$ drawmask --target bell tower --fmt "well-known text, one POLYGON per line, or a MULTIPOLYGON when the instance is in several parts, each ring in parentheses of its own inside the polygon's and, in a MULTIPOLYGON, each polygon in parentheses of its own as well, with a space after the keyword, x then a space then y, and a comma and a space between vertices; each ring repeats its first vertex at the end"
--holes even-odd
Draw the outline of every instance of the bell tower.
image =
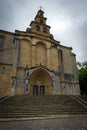
POLYGON ((46 22, 47 18, 45 16, 44 18, 44 13, 41 9, 39 10, 38 11, 35 17, 34 21, 31 21, 30 26, 32 28, 26 30, 28 31, 31 30, 29 31, 34 32, 40 34, 46 35, 50 35, 50 26, 45 24, 47 23, 46 22))

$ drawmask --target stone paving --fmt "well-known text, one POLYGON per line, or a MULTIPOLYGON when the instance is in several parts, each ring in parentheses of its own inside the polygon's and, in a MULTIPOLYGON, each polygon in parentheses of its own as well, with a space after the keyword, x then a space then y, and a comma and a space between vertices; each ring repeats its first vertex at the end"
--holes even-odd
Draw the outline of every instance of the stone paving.
POLYGON ((87 116, 75 116, 71 117, 66 117, 54 119, 50 119, 36 120, 22 121, 18 121, 4 122, 0 122, 0 130, 87 130, 87 116))

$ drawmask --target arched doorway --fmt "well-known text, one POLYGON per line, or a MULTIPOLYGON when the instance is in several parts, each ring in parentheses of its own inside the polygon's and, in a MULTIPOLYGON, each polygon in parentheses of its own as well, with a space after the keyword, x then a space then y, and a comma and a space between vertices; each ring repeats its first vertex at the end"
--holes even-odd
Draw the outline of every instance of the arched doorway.
POLYGON ((31 75, 29 79, 29 85, 30 83, 29 90, 29 94, 32 95, 51 95, 52 93, 52 80, 50 76, 47 71, 41 68, 36 70, 31 74, 31 75))

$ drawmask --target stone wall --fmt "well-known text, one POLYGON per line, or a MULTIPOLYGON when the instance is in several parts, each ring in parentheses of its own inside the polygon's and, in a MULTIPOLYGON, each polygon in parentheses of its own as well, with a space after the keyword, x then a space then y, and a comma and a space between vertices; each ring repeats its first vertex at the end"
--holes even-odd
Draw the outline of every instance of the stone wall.
MULTIPOLYGON (((36 85, 36 83, 38 76, 37 76, 31 80, 30 81, 29 77, 26 77, 26 69, 31 70, 29 69, 41 67, 44 69, 48 70, 48 75, 50 72, 51 80, 45 80, 46 77, 47 79, 47 75, 43 76, 44 74, 42 71, 38 73, 41 73, 39 77, 40 77, 42 76, 43 82, 42 83, 45 87, 46 95, 49 94, 78 94, 80 93, 78 79, 75 55, 71 52, 71 48, 68 48, 58 44, 58 45, 42 37, 43 36, 36 38, 38 37, 32 37, 28 35, 22 34, 15 36, 15 34, 1 33, 0 39, 4 38, 4 49, 3 47, 0 51, 0 96, 9 95, 7 94, 12 92, 14 95, 16 90, 16 94, 21 95, 28 94, 32 94, 33 92, 32 87, 34 82, 36 85), (29 82, 27 87, 27 84, 24 82, 29 82), (32 82, 33 80, 33 83, 30 83, 32 82), (28 91, 25 90, 29 89, 28 90, 28 91)), ((41 78, 40 81, 41 83, 41 78)))
POLYGON ((25 66, 31 67, 31 61, 32 57, 31 53, 32 51, 32 47, 30 41, 23 39, 21 41, 20 39, 19 53, 18 66, 23 67, 27 67, 25 66))
POLYGON ((11 94, 12 84, 12 78, 11 80, 12 76, 16 75, 15 74, 15 70, 12 66, 8 65, 0 65, 0 96, 3 96, 11 94))
POLYGON ((51 47, 50 52, 51 56, 50 54, 51 59, 50 63, 51 61, 51 69, 57 71, 58 71, 58 51, 56 47, 51 47))

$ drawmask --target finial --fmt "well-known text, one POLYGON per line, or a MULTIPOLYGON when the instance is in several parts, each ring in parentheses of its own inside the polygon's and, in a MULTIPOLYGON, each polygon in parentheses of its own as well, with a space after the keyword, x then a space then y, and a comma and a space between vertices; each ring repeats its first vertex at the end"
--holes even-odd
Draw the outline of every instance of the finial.
POLYGON ((40 5, 40 10, 42 10, 42 7, 40 5))

